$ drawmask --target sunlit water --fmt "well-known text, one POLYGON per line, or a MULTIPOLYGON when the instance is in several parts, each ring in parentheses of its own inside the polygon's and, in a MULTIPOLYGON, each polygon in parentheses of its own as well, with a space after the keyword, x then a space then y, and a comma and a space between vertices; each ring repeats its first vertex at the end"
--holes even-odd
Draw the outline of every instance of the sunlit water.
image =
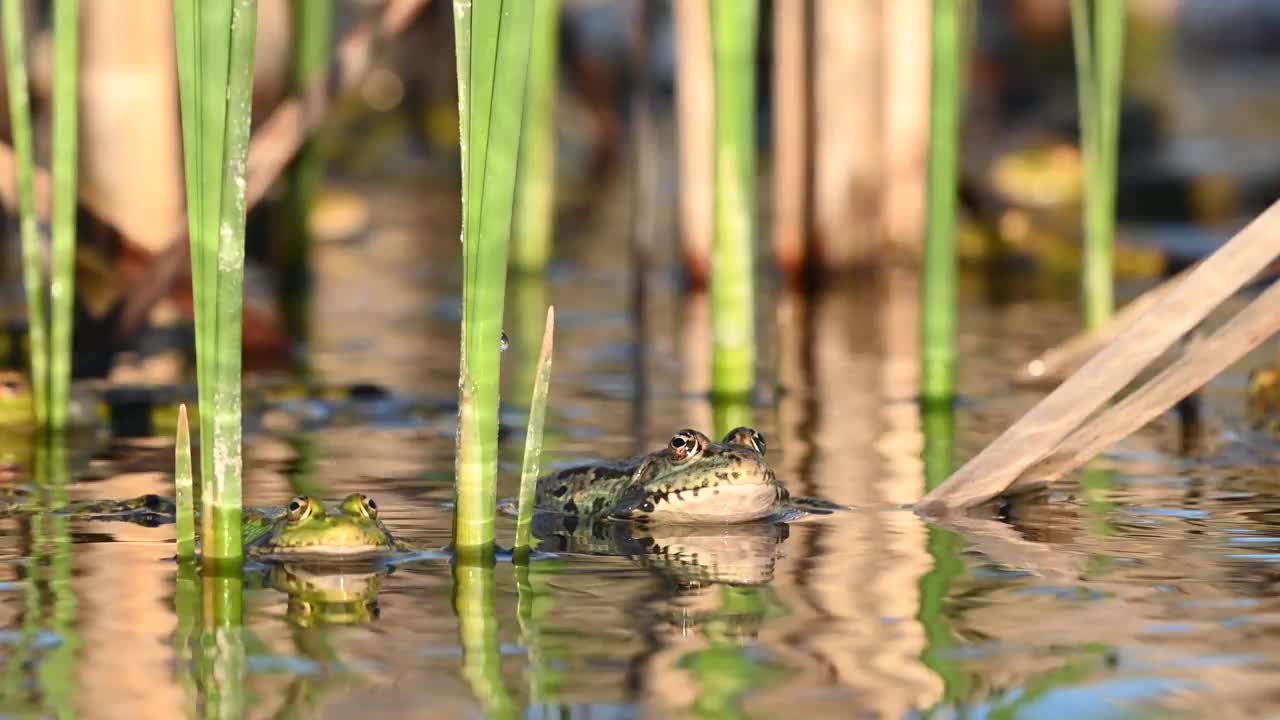
MULTIPOLYGON (((659 553, 633 558, 569 552, 538 560, 528 569, 454 567, 439 554, 387 568, 288 568, 292 576, 250 573, 244 596, 244 631, 236 642, 221 638, 224 666, 197 661, 217 645, 191 610, 211 601, 173 563, 173 529, 39 515, 6 517, 0 537, 0 682, 4 713, 100 717, 173 717, 187 713, 198 690, 243 674, 243 693, 224 707, 251 717, 480 717, 489 711, 535 717, 1021 717, 1262 716, 1280 710, 1274 679, 1280 655, 1271 639, 1280 627, 1277 472, 1266 442, 1238 422, 1243 369, 1266 359, 1260 352, 1210 389, 1204 434, 1192 456, 1182 456, 1178 424, 1170 415, 1130 440, 1053 499, 1014 504, 1004 520, 976 519, 948 529, 928 526, 900 506, 920 496, 927 481, 978 450, 1039 397, 1008 385, 1016 364, 1075 330, 1075 309, 1051 287, 1027 283, 996 303, 978 279, 964 289, 961 354, 962 401, 954 417, 921 418, 912 399, 917 290, 909 279, 852 280, 810 299, 781 297, 761 312, 766 366, 782 388, 754 410, 753 422, 770 438, 769 457, 794 493, 825 497, 856 509, 779 528, 648 531, 659 553)), ((378 224, 359 238, 317 246, 310 361, 325 386, 378 383, 393 394, 359 401, 279 401, 249 419, 247 502, 280 504, 299 489, 334 497, 359 489, 376 498, 392 531, 422 548, 442 548, 449 535, 457 354, 456 217, 415 201, 422 188, 380 189, 369 197, 378 224)), ((624 274, 588 232, 569 239, 545 286, 512 286, 501 495, 513 495, 524 420, 521 409, 546 301, 560 309, 546 459, 553 465, 656 447, 681 426, 713 429, 706 401, 706 299, 680 295, 666 272, 653 274, 645 337, 637 344, 624 274)), ((169 491, 171 460, 165 438, 71 455, 71 497, 118 497, 169 491)), ((509 544, 513 523, 503 517, 498 537, 509 544)))

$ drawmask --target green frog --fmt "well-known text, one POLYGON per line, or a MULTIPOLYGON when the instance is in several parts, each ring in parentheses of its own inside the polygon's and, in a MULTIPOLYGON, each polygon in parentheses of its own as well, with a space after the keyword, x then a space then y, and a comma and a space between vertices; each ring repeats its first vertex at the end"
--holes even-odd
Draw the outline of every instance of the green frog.
POLYGON ((364 494, 354 493, 345 498, 332 513, 317 499, 306 496, 295 497, 281 512, 271 508, 246 509, 242 526, 245 547, 248 554, 259 556, 356 557, 409 549, 397 540, 379 519, 376 502, 364 494))
POLYGON ((720 442, 712 442, 705 434, 689 428, 675 432, 665 448, 652 453, 615 462, 592 463, 568 468, 539 478, 535 493, 535 509, 573 516, 687 524, 744 522, 774 516, 785 509, 790 495, 763 458, 766 447, 763 435, 752 428, 740 427, 730 431, 720 442))
MULTIPOLYGON (((717 443, 692 428, 678 431, 660 451, 620 461, 586 464, 547 474, 536 483, 535 508, 565 519, 555 531, 573 533, 580 520, 584 527, 594 521, 627 520, 648 524, 722 525, 761 519, 786 520, 805 513, 825 513, 841 507, 816 499, 792 498, 764 459, 766 443, 763 435, 750 427, 738 427, 717 443)), ((247 553, 256 556, 297 557, 351 557, 416 550, 397 540, 379 519, 377 504, 365 494, 350 494, 333 510, 314 498, 299 496, 284 507, 244 508, 242 534, 247 553)), ((130 499, 77 501, 55 511, 87 519, 119 519, 145 524, 171 523, 176 515, 173 501, 153 494, 130 499)), ((0 513, 41 510, 28 491, 14 487, 0 494, 0 513)))

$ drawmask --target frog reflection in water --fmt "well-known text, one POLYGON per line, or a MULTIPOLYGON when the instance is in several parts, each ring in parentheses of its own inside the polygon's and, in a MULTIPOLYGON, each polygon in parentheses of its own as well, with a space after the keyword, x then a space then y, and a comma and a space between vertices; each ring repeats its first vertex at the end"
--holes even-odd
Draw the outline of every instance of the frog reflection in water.
POLYGON ((729 432, 720 443, 693 429, 684 429, 674 434, 665 448, 656 452, 612 463, 595 463, 568 468, 540 478, 536 487, 535 508, 576 516, 676 523, 737 523, 769 517, 784 509, 790 495, 764 460, 765 442, 763 436, 752 428, 740 427, 729 432))
POLYGON ((365 624, 378 618, 379 612, 377 597, 381 587, 383 572, 366 568, 334 566, 328 562, 316 563, 281 562, 272 564, 262 577, 265 585, 286 594, 288 598, 287 619, 296 626, 339 625, 365 624))

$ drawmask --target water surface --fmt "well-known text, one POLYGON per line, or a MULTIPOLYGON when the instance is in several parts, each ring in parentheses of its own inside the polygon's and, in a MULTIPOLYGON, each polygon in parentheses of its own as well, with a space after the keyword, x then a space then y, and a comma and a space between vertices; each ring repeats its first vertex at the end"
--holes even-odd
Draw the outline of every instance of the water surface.
MULTIPOLYGON (((1037 717, 1248 716, 1277 712, 1274 678, 1280 655, 1268 638, 1280 626, 1277 470, 1269 442, 1239 422, 1243 372, 1269 357, 1264 349, 1213 385, 1206 397, 1206 422, 1190 453, 1172 414, 1125 443, 1050 498, 1014 503, 1002 516, 935 528, 901 508, 1018 417, 1040 394, 1009 386, 1015 365, 1074 331, 1076 310, 1061 281, 1025 279, 993 296, 992 283, 971 275, 963 292, 960 381, 964 396, 953 415, 922 416, 913 399, 918 292, 911 277, 852 278, 808 298, 778 295, 761 312, 769 389, 751 418, 770 440, 770 457, 792 491, 852 505, 854 510, 781 528, 652 532, 666 556, 641 559, 569 553, 537 561, 528 569, 456 567, 439 557, 336 577, 315 568, 293 569, 330 589, 326 601, 256 576, 245 582, 244 632, 222 646, 243 655, 243 710, 248 717, 480 717, 490 711, 534 717, 1037 717)), ((442 547, 449 535, 457 356, 456 220, 449 197, 407 184, 356 185, 377 220, 361 235, 316 246, 309 361, 314 384, 332 388, 372 382, 388 393, 347 400, 263 401, 249 420, 246 501, 280 504, 300 489, 333 497, 360 490, 376 498, 393 532, 424 547, 442 547)), ((35 515, 6 517, 0 530, 0 633, 5 713, 100 717, 174 717, 188 712, 202 653, 216 638, 186 624, 186 609, 209 602, 172 562, 173 529, 35 515)), ((546 461, 552 465, 655 448, 684 425, 712 430, 714 413, 702 394, 708 383, 706 298, 680 293, 669 266, 654 269, 639 338, 624 273, 590 230, 568 236, 546 282, 511 285, 501 495, 514 495, 528 384, 546 302, 556 303, 560 318, 546 461)), ((118 497, 171 490, 169 440, 112 441, 69 454, 69 497, 118 497)), ((19 454, 10 484, 30 481, 31 458, 19 454)), ((513 524, 504 517, 498 537, 509 543, 513 524)), ((250 379, 261 399, 271 378, 250 379)))

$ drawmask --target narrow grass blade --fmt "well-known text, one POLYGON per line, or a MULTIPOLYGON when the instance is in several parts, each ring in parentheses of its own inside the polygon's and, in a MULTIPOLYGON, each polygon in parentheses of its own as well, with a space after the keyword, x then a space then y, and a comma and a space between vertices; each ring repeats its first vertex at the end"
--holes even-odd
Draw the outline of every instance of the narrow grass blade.
POLYGON ((35 204, 33 146, 23 18, 20 0, 4 0, 0 10, 0 20, 3 24, 3 35, 9 105, 17 175, 20 229, 29 332, 31 381, 37 425, 43 427, 49 422, 49 348, 45 304, 45 280, 35 204))
POLYGON ((541 459, 543 431, 551 376, 555 319, 554 306, 547 309, 546 322, 531 400, 519 495, 518 515, 514 546, 518 556, 522 555, 526 558, 532 539, 532 520, 536 482, 541 470, 541 459))
MULTIPOLYGON (((273 222, 273 260, 280 274, 279 296, 285 328, 289 337, 305 344, 310 336, 308 325, 307 261, 311 240, 308 221, 315 198, 323 180, 325 165, 325 144, 322 131, 318 131, 306 140, 289 166, 283 199, 273 222)), ((313 98, 312 86, 327 70, 331 54, 334 8, 333 0, 293 0, 291 5, 295 28, 292 52, 290 87, 292 93, 307 99, 308 105, 313 98)), ((298 370, 307 376, 306 357, 300 356, 298 370)))
POLYGON ((527 89, 524 110, 523 137, 521 141, 516 209, 511 254, 511 264, 514 269, 529 272, 541 272, 550 259, 555 222, 556 154, 557 150, 555 115, 556 97, 558 90, 560 0, 536 0, 533 16, 533 37, 530 53, 527 89))
MULTIPOLYGON (((225 97, 230 39, 230 0, 195 0, 174 4, 175 27, 187 210, 195 316, 199 436, 202 444, 201 461, 201 482, 210 483, 213 477, 213 375, 215 368, 216 322, 213 292, 216 287, 217 219, 220 200, 222 148, 226 106, 225 97)), ((203 492, 202 497, 202 535, 209 539, 212 534, 214 493, 203 492)))
POLYGON ((77 195, 79 27, 79 0, 54 0, 54 83, 52 113, 52 180, 52 266, 50 292, 52 321, 49 393, 49 419, 52 429, 65 428, 68 413, 71 370, 73 308, 75 287, 75 259, 77 195))
POLYGON ((470 89, 472 22, 472 0, 454 0, 453 5, 455 56, 459 122, 460 156, 460 164, 462 191, 462 234, 464 245, 466 236, 468 203, 467 192, 469 155, 470 121, 470 89))
POLYGON ((291 68, 291 84, 294 92, 302 92, 308 83, 326 70, 331 53, 334 12, 334 0, 292 0, 291 7, 295 30, 291 68))
POLYGON ((714 226, 710 288, 712 308, 712 394, 739 398, 747 396, 754 385, 755 363, 754 332, 754 269, 756 220, 755 77, 759 9, 757 0, 710 0, 715 97, 714 159, 715 163, 714 226))
POLYGON ((949 403, 954 390, 956 316, 956 268, 955 251, 960 113, 960 90, 964 65, 961 0, 934 0, 931 34, 931 64, 926 236, 924 252, 922 314, 922 398, 927 403, 949 403))
POLYGON ((179 408, 175 448, 175 476, 177 555, 180 560, 187 560, 194 557, 195 549, 194 482, 191 455, 191 446, 186 404, 181 404, 179 408))
POLYGON ((456 464, 457 501, 454 522, 454 540, 457 547, 492 545, 496 498, 499 359, 508 252, 533 8, 533 3, 509 0, 480 3, 454 2, 457 42, 463 165, 463 242, 464 264, 462 337, 459 390, 459 425, 456 464))
POLYGON ((196 306, 197 356, 202 478, 204 556, 208 559, 239 561, 242 552, 240 525, 241 508, 240 381, 246 168, 251 113, 256 0, 203 0, 175 5, 175 23, 178 58, 194 298, 196 306))
POLYGON ((1092 3, 1092 14, 1088 0, 1071 0, 1072 30, 1076 61, 1081 137, 1085 166, 1083 299, 1084 325, 1089 329, 1101 327, 1110 319, 1114 309, 1113 281, 1116 171, 1126 4, 1102 1, 1092 3))
POLYGON ((213 483, 204 487, 214 495, 214 536, 203 539, 205 557, 237 560, 242 557, 241 425, 242 421, 241 383, 243 285, 246 206, 246 165, 250 138, 257 0, 235 0, 232 6, 230 67, 226 97, 227 107, 219 221, 216 284, 216 316, 217 338, 213 401, 213 483))

